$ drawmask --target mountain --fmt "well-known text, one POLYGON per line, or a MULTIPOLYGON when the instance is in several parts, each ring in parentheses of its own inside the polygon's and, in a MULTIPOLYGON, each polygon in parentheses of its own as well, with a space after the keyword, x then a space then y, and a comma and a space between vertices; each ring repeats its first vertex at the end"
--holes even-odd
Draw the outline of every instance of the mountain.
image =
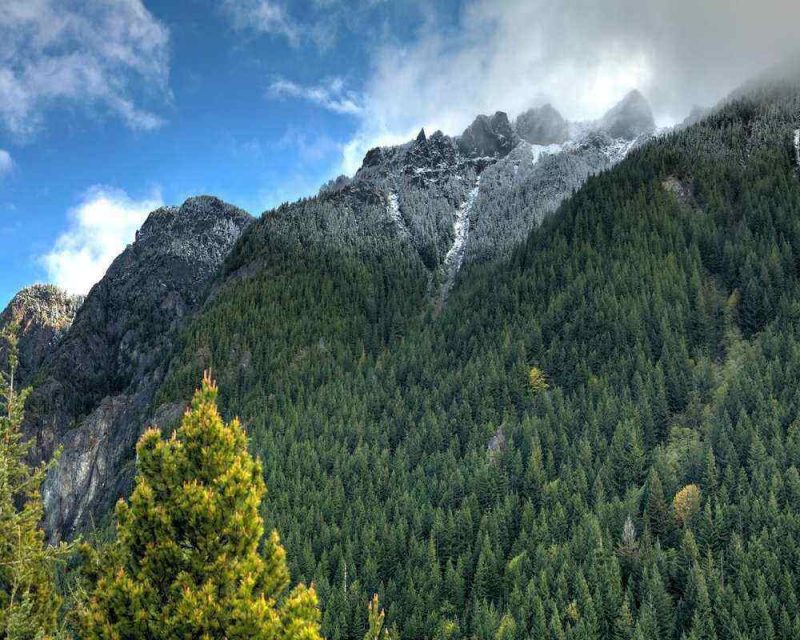
MULTIPOLYGON (((417 274, 403 286, 397 273, 383 273, 384 280, 407 289, 408 299, 398 306, 421 309, 429 300, 442 309, 463 265, 503 257, 590 175, 614 165, 635 145, 643 143, 649 133, 633 140, 612 138, 601 123, 570 125, 549 105, 526 112, 511 125, 505 113, 479 117, 458 137, 421 131, 415 140, 400 146, 370 150, 356 176, 326 186, 317 197, 267 213, 250 231, 224 269, 235 281, 247 278, 280 258, 309 261, 320 255, 335 254, 338 263, 348 260, 343 280, 365 260, 381 254, 387 269, 417 274), (257 256, 246 254, 255 245, 257 256)), ((27 431, 36 441, 36 457, 45 460, 62 447, 62 457, 45 484, 46 527, 52 538, 70 537, 93 522, 101 521, 119 495, 125 494, 130 482, 133 445, 148 419, 170 420, 181 411, 180 401, 153 407, 153 397, 169 366, 171 352, 187 320, 205 304, 207 293, 229 251, 251 220, 247 214, 208 196, 151 213, 133 243, 116 261, 87 297, 69 330, 35 348, 32 364, 23 363, 22 373, 37 372, 37 384, 29 403, 27 431)), ((387 333, 399 330, 389 318, 387 326, 372 328, 375 344, 383 344, 387 333)), ((23 335, 23 360, 27 359, 29 338, 23 335)), ((628 97, 613 111, 626 113, 628 97)), ((242 355, 244 367, 252 356, 246 349, 242 355)), ((390 318, 408 314, 390 311, 390 318)))
POLYGON ((48 460, 59 447, 64 451, 44 485, 46 525, 53 539, 71 535, 100 518, 130 486, 133 447, 148 418, 152 397, 164 376, 166 363, 185 319, 205 301, 209 285, 231 247, 252 220, 248 214, 209 196, 188 199, 181 207, 165 207, 151 213, 136 236, 136 240, 112 263, 103 279, 88 293, 68 330, 44 357, 28 406, 25 428, 36 441, 36 456, 48 460))
POLYGON ((638 94, 633 94, 595 123, 563 123, 544 107, 511 122, 503 113, 478 118, 460 137, 422 133, 404 145, 370 150, 356 175, 327 184, 318 195, 266 212, 256 221, 216 200, 188 201, 182 209, 158 212, 87 298, 69 330, 41 366, 28 426, 40 443, 63 443, 66 452, 47 484, 48 527, 68 537, 102 516, 129 484, 133 440, 151 418, 164 427, 184 408, 204 369, 213 368, 224 413, 241 416, 271 492, 266 526, 281 530, 293 578, 317 584, 326 638, 363 638, 365 601, 378 592, 401 638, 682 638, 797 637, 800 547, 800 400, 796 391, 800 373, 800 192, 796 144, 800 109, 800 76, 789 81, 750 86, 689 126, 658 136, 638 94))
MULTIPOLYGON (((598 127, 549 154, 521 140, 505 155, 463 150, 458 141, 438 133, 398 147, 371 151, 359 173, 312 198, 268 212, 247 230, 226 262, 213 297, 185 330, 156 402, 167 403, 187 398, 201 371, 213 363, 227 413, 241 415, 263 464, 271 499, 268 523, 282 531, 294 577, 316 581, 322 602, 324 634, 334 639, 363 637, 363 602, 378 591, 402 637, 500 637, 643 638, 796 636, 800 585, 794 572, 800 540, 798 396, 800 192, 793 142, 800 102, 800 80, 775 87, 762 87, 730 100, 693 126, 633 144, 598 127), (534 193, 541 168, 606 156, 606 163, 538 224, 532 214, 519 242, 483 254, 481 241, 526 202, 515 194, 534 193), (442 270, 458 237, 465 243, 463 260, 442 305, 442 270), (531 173, 515 188, 514 167, 531 173)), ((623 127, 625 109, 603 124, 623 127)))
POLYGON ((541 107, 530 109, 517 117, 514 126, 516 133, 524 140, 533 145, 563 144, 569 138, 569 125, 559 112, 548 103, 541 107))
MULTIPOLYGON (((460 136, 450 137, 438 131, 427 137, 423 130, 414 141, 396 147, 371 149, 353 179, 340 179, 324 187, 320 194, 334 202, 337 195, 349 198, 358 194, 385 199, 386 218, 395 222, 398 234, 413 246, 432 275, 432 280, 449 290, 462 263, 496 259, 505 255, 590 176, 617 163, 631 150, 653 136, 655 126, 642 126, 643 119, 652 124, 652 114, 642 95, 634 91, 596 123, 567 123, 550 104, 522 113, 511 126, 506 114, 500 111, 491 116, 480 115, 460 136)), ((352 219, 357 237, 362 231, 362 220, 352 219)))
POLYGON ((640 92, 635 90, 627 94, 624 99, 604 116, 601 121, 602 128, 612 137, 617 138, 633 139, 643 134, 652 133, 655 129, 655 123, 649 105, 640 92))
MULTIPOLYGON (((72 296, 52 285, 34 285, 20 291, 12 300, 0 316, 0 327, 5 327, 12 323, 18 324, 19 352, 19 363, 17 371, 17 382, 22 388, 33 382, 33 377, 49 354, 55 349, 69 328, 82 301, 81 296, 72 296)), ((5 355, 0 351, 0 360, 5 361, 5 355)))

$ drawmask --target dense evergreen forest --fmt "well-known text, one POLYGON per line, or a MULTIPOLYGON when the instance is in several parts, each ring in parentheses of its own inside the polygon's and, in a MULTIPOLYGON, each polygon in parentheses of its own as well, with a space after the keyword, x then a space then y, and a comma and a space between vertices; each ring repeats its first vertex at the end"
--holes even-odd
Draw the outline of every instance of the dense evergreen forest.
MULTIPOLYGON (((47 546, 42 529, 44 466, 26 465, 35 442, 24 438, 23 419, 28 390, 18 389, 17 327, 13 322, 0 333, 6 368, 0 376, 0 638, 205 638, 569 640, 786 640, 800 638, 800 132, 800 81, 761 82, 741 90, 701 122, 644 143, 615 168, 593 176, 507 256, 464 263, 444 296, 439 245, 413 242, 386 218, 387 196, 366 183, 349 185, 266 213, 243 232, 203 305, 183 329, 153 407, 191 406, 178 422, 145 431, 136 450, 134 490, 117 508, 112 538, 102 544, 103 526, 88 536, 95 544, 47 546)), ((451 205, 443 195, 429 210, 451 205)))
POLYGON ((402 638, 788 639, 800 637, 800 189, 792 138, 800 123, 800 90, 794 85, 749 87, 700 123, 648 143, 612 170, 595 176, 503 262, 465 265, 445 307, 439 309, 420 259, 385 241, 331 243, 290 229, 295 218, 306 222, 319 211, 307 203, 265 214, 241 240, 209 305, 190 325, 159 400, 186 399, 204 368, 210 367, 221 383, 224 414, 241 416, 263 465, 271 506, 266 521, 282 533, 293 578, 317 585, 324 637, 363 638, 367 623, 364 606, 376 592, 402 638))

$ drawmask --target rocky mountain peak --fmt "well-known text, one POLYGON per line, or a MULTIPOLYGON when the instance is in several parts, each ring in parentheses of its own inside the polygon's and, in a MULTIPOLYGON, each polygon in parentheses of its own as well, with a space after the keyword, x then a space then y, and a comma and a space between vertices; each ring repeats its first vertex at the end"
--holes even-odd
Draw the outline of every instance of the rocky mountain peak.
MULTIPOLYGON (((241 231, 252 219, 249 214, 212 196, 197 196, 189 198, 180 206, 163 207, 152 212, 137 233, 135 245, 138 250, 153 249, 163 254, 173 253, 186 258, 191 258, 187 253, 197 249, 208 249, 216 254, 204 257, 213 262, 219 261, 219 247, 228 247, 231 239, 237 237, 241 231)), ((202 255, 195 256, 202 259, 202 255)))
POLYGON ((514 128, 519 137, 531 144, 540 145, 561 144, 566 141, 569 135, 569 125, 559 112, 548 103, 540 107, 531 109, 519 115, 515 121, 514 128))
POLYGON ((45 359, 39 373, 41 380, 30 397, 25 428, 36 441, 36 457, 48 460, 59 446, 64 452, 44 484, 47 530, 53 535, 70 534, 92 517, 95 510, 105 510, 127 487, 131 476, 123 471, 143 425, 147 422, 154 394, 166 371, 166 362, 184 323, 203 303, 211 282, 238 238, 253 219, 245 212, 211 196, 191 197, 178 207, 163 207, 150 214, 132 243, 115 259, 103 278, 90 291, 65 336, 45 359))
POLYGON ((504 157, 513 149, 517 142, 517 138, 506 113, 499 111, 492 116, 479 115, 457 140, 458 147, 465 156, 472 157, 504 157))
MULTIPOLYGON (((71 295, 56 286, 38 284, 19 291, 0 316, 0 327, 4 327, 13 322, 18 323, 18 333, 19 365, 16 378, 22 386, 27 385, 44 360, 53 350, 70 327, 77 311, 84 299, 80 296, 71 295)), ((5 367, 5 355, 0 344, 0 361, 5 367)))
POLYGON ((643 134, 652 133, 655 129, 655 123, 649 103, 638 90, 632 90, 616 105, 604 115, 600 122, 600 127, 613 138, 632 140, 643 134))

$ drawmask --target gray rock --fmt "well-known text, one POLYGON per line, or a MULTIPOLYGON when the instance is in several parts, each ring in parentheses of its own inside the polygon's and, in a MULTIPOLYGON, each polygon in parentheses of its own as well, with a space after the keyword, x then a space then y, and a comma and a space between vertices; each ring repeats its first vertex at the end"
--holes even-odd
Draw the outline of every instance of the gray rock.
POLYGON ((652 134, 655 129, 655 123, 649 103, 639 91, 633 90, 624 97, 622 101, 605 114, 601 121, 601 128, 613 138, 632 140, 644 134, 652 134))
POLYGON ((509 122, 507 115, 503 112, 498 111, 493 116, 479 115, 457 140, 458 147, 463 154, 469 157, 502 157, 508 154, 513 149, 517 142, 517 137, 509 122))
POLYGON ((112 263, 103 279, 92 288, 66 335, 43 363, 37 384, 29 400, 25 428, 36 444, 36 459, 49 459, 60 445, 64 452, 44 483, 46 528, 52 540, 72 536, 99 515, 106 512, 131 484, 131 463, 135 443, 148 419, 155 391, 162 380, 179 331, 187 319, 204 301, 210 284, 233 245, 252 220, 247 213, 208 196, 189 198, 181 207, 165 207, 152 212, 129 247, 112 263))
POLYGON ((549 104, 545 104, 541 107, 531 109, 519 115, 515 121, 514 128, 519 137, 531 144, 540 145, 561 144, 567 140, 569 135, 569 126, 558 111, 549 104))
MULTIPOLYGON (((19 360, 16 379, 19 386, 28 386, 46 358, 57 346, 71 325, 83 298, 71 295, 52 285, 35 285, 21 290, 12 300, 0 316, 0 329, 12 322, 18 323, 18 350, 19 360)), ((5 369, 6 363, 5 345, 0 344, 0 363, 5 369)))

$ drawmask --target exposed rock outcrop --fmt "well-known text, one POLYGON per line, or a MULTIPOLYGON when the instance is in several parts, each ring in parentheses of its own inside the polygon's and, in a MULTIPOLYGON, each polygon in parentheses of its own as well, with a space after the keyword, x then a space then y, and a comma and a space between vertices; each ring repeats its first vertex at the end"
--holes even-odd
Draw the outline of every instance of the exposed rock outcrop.
POLYGON ((152 212, 129 247, 113 263, 102 280, 91 289, 67 334, 44 362, 38 383, 29 401, 26 429, 35 440, 38 459, 49 459, 58 447, 64 447, 62 456, 45 481, 44 490, 47 530, 52 538, 69 537, 106 510, 128 489, 132 476, 130 469, 135 443, 149 415, 154 394, 165 373, 168 359, 183 321, 202 304, 211 281, 235 242, 251 221, 249 214, 212 197, 198 197, 187 200, 181 207, 165 207, 152 212))
MULTIPOLYGON (((71 325, 83 298, 71 295, 52 285, 33 285, 22 290, 14 297, 0 316, 0 327, 4 327, 12 322, 18 323, 18 350, 19 360, 16 379, 20 386, 28 385, 48 355, 53 352, 71 325)), ((4 345, 0 345, 0 361, 5 367, 6 359, 4 345)))
POLYGON ((492 116, 479 115, 457 140, 458 147, 464 155, 471 157, 502 157, 508 154, 514 147, 518 139, 508 120, 506 113, 499 111, 492 116))

